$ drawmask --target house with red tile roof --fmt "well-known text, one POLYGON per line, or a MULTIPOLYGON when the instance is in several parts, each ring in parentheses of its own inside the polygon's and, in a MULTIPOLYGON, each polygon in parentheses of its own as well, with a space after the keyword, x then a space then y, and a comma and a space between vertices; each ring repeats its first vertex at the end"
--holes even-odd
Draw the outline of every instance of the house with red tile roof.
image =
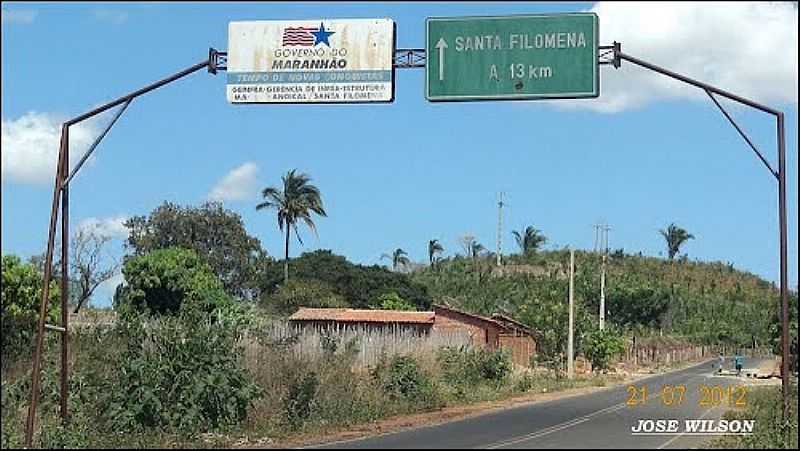
POLYGON ((422 335, 435 331, 447 332, 466 331, 469 335, 473 346, 493 351, 501 348, 510 349, 513 363, 523 366, 529 366, 531 357, 535 354, 536 344, 533 331, 512 318, 498 314, 490 318, 461 311, 448 306, 434 305, 433 311, 418 312, 414 311, 366 310, 342 308, 301 308, 289 318, 290 323, 303 328, 346 330, 355 329, 407 330, 422 335))

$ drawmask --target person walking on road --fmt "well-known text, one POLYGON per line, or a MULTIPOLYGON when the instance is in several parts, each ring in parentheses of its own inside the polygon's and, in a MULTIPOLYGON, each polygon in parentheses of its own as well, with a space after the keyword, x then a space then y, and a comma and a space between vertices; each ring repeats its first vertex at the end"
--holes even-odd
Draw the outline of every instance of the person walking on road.
POLYGON ((720 352, 719 357, 719 364, 718 373, 722 373, 724 365, 724 358, 723 353, 720 352))
POLYGON ((739 350, 735 356, 734 358, 734 362, 737 373, 737 377, 741 375, 741 373, 743 362, 743 357, 741 354, 741 350, 739 350))

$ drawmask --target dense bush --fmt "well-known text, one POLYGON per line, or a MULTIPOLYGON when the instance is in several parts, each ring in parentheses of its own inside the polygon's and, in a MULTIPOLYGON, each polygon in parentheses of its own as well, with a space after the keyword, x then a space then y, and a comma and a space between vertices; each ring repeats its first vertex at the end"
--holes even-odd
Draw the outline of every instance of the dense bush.
POLYGON ((625 341, 621 334, 612 327, 607 327, 603 329, 598 328, 588 332, 584 338, 584 354, 591 363, 593 371, 597 372, 607 370, 613 358, 625 351, 625 341))
MULTIPOLYGON (((130 312, 122 314, 115 325, 79 331, 72 336, 72 350, 75 360, 70 374, 69 397, 70 424, 62 427, 57 415, 59 402, 58 344, 56 339, 48 340, 41 380, 39 445, 45 447, 78 447, 135 446, 142 440, 149 446, 160 446, 151 442, 164 433, 187 438, 199 432, 223 431, 241 423, 251 405, 263 393, 241 363, 242 349, 237 345, 243 320, 236 314, 220 310, 211 318, 191 312, 154 318, 145 314, 130 312)), ((3 445, 18 446, 22 437, 11 431, 19 431, 30 393, 30 376, 3 385, 3 445)))
POLYGON ((380 309, 387 310, 410 311, 416 310, 415 306, 399 296, 396 292, 389 292, 391 293, 386 293, 378 297, 374 302, 374 307, 380 309))
MULTIPOLYGON (((343 297, 350 306, 357 308, 369 308, 373 300, 389 292, 394 292, 420 310, 427 310, 432 303, 425 287, 411 281, 407 275, 393 272, 377 265, 367 266, 353 264, 341 256, 333 254, 330 250, 319 250, 308 253, 304 253, 291 261, 291 278, 321 281, 330 286, 334 292, 343 297)), ((273 294, 283 282, 283 269, 282 262, 275 262, 269 268, 261 282, 262 293, 273 294)))
POLYGON ((511 359, 507 350, 488 351, 483 349, 443 348, 437 353, 437 360, 442 369, 444 380, 451 384, 458 386, 466 386, 475 385, 483 381, 501 382, 507 377, 511 370, 511 359))
POLYGON ((319 380, 315 372, 311 371, 298 380, 292 382, 289 387, 288 393, 284 401, 284 410, 287 422, 292 429, 298 429, 310 416, 315 406, 316 395, 319 384, 319 380))
POLYGON ((259 293, 258 286, 264 270, 271 260, 263 249, 258 239, 249 235, 239 214, 224 208, 221 203, 206 203, 198 207, 184 207, 166 202, 146 216, 134 216, 124 223, 130 232, 126 245, 133 250, 135 255, 143 255, 157 250, 178 247, 194 250, 197 255, 210 266, 212 270, 220 280, 228 293, 234 296, 247 299, 255 299, 259 293))
POLYGON ((219 280, 207 264, 193 251, 181 248, 158 249, 148 254, 127 257, 122 270, 127 283, 115 298, 116 307, 131 307, 137 310, 147 310, 153 313, 178 313, 180 309, 190 308, 208 312, 232 302, 219 280))
POLYGON ((377 380, 383 390, 390 398, 403 401, 423 409, 440 407, 442 403, 431 377, 422 370, 416 360, 410 356, 396 356, 390 359, 382 360, 372 371, 373 377, 377 380))
POLYGON ((293 278, 287 283, 283 284, 273 293, 269 295, 262 295, 258 303, 268 311, 273 311, 279 314, 293 314, 299 307, 322 308, 331 308, 348 307, 347 303, 342 296, 336 293, 329 284, 318 280, 310 280, 293 278))
POLYGON ((709 443, 706 448, 741 449, 798 449, 798 388, 796 382, 790 384, 789 405, 789 416, 785 423, 782 418, 783 404, 782 392, 780 387, 755 387, 748 390, 746 407, 726 412, 722 418, 729 420, 755 420, 755 426, 752 434, 734 435, 722 437, 709 443))
POLYGON ((119 324, 117 332, 123 339, 123 347, 118 352, 117 373, 108 381, 114 385, 108 387, 110 397, 105 404, 104 414, 113 430, 135 430, 140 427, 170 428, 182 432, 206 431, 235 425, 243 419, 250 404, 259 394, 260 390, 251 381, 239 361, 240 350, 236 344, 239 336, 235 322, 230 322, 226 314, 218 313, 212 318, 185 312, 177 317, 163 316, 155 320, 141 315, 125 315, 119 324))
MULTIPOLYGON (((35 335, 41 301, 43 277, 33 264, 23 263, 16 255, 3 255, 2 261, 2 358, 4 367, 20 355, 30 353, 35 335)), ((60 289, 54 280, 50 285, 49 292, 50 304, 48 308, 48 323, 53 324, 58 324, 60 315, 60 289)))

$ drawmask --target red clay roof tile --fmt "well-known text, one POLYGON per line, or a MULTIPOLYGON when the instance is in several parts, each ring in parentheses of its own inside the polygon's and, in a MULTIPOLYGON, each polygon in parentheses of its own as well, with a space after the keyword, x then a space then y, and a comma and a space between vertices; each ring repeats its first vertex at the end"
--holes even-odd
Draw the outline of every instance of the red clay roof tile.
POLYGON ((434 312, 418 312, 383 310, 364 310, 340 308, 300 308, 297 312, 290 316, 289 321, 328 321, 351 322, 395 323, 434 324, 434 312))

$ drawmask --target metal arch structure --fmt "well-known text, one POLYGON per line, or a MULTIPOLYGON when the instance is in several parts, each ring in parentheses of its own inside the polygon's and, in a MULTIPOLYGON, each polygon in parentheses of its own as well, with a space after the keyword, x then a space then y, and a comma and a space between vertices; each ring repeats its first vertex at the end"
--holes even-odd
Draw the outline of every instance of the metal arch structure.
MULTIPOLYGON (((69 210, 69 184, 88 158, 134 99, 205 68, 212 74, 227 70, 227 53, 210 48, 207 59, 176 73, 73 118, 62 124, 50 219, 41 298, 32 372, 31 397, 26 421, 25 440, 26 447, 31 447, 38 398, 43 341, 45 329, 61 333, 60 412, 63 422, 68 421, 67 401, 68 391, 68 340, 69 336, 67 302, 69 291, 68 274, 69 210), (92 144, 73 169, 69 171, 69 127, 121 105, 111 121, 92 144), (46 324, 50 281, 52 274, 52 266, 56 228, 61 208, 61 326, 46 324)), ((789 402, 788 393, 788 295, 786 183, 784 113, 710 85, 673 72, 622 52, 620 43, 615 42, 609 46, 599 46, 598 64, 619 68, 623 60, 703 89, 776 179, 778 183, 780 251, 780 309, 781 323, 783 414, 784 422, 788 417, 789 402), (775 116, 777 121, 778 169, 774 170, 754 144, 717 100, 715 95, 727 98, 775 116)), ((425 49, 394 49, 393 67, 399 69, 424 68, 426 63, 425 49)))

